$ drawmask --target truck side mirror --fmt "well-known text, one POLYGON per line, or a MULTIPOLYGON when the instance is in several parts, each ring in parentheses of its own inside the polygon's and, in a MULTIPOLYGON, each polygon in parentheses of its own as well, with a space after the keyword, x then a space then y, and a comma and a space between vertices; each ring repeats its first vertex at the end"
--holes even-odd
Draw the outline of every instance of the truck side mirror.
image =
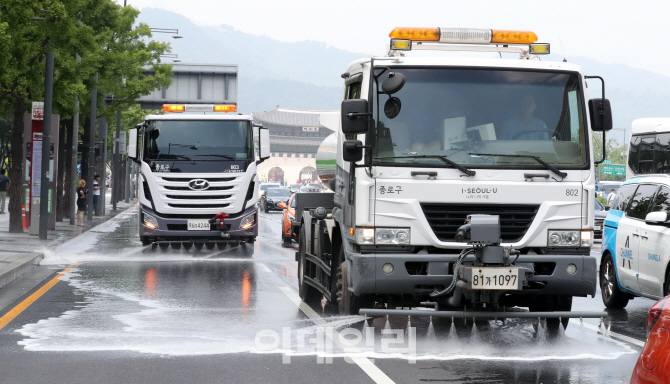
POLYGON ((137 149, 138 137, 138 129, 136 128, 131 128, 133 129, 129 129, 128 133, 129 137, 128 139, 127 156, 137 162, 138 153, 137 149))
POLYGON ((260 161, 257 163, 259 164, 270 157, 270 138, 269 129, 265 128, 259 128, 259 153, 260 161))
POLYGON ((362 145, 361 141, 357 140, 347 140, 343 142, 343 160, 349 162, 357 162, 363 159, 363 150, 364 146, 362 145))
POLYGON ((589 100, 588 104, 589 108, 591 128, 594 131, 610 131, 613 127, 613 123, 610 103, 608 99, 597 98, 589 100))
POLYGON ((344 100, 341 105, 341 118, 342 132, 346 135, 368 133, 369 119, 372 115, 368 111, 368 102, 364 99, 352 99, 350 100, 344 100))

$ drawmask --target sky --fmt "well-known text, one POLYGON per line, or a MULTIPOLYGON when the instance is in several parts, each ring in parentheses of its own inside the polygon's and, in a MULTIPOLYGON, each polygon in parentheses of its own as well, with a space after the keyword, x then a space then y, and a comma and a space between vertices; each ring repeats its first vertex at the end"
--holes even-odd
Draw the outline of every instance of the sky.
MULTIPOLYGON (((323 42, 330 46, 364 54, 384 54, 388 43, 388 33, 396 26, 419 27, 456 27, 525 30, 535 31, 539 38, 538 42, 549 42, 553 53, 564 54, 568 57, 589 57, 604 63, 620 63, 670 76, 670 53, 666 39, 670 39, 667 29, 670 1, 645 1, 537 0, 533 1, 521 0, 423 0, 419 1, 383 0, 235 0, 127 0, 129 5, 139 9, 147 7, 160 8, 181 14, 197 25, 204 26, 227 25, 246 33, 268 36, 281 41, 291 42, 310 40, 323 42)), ((178 28, 178 26, 159 26, 166 28, 178 28)))

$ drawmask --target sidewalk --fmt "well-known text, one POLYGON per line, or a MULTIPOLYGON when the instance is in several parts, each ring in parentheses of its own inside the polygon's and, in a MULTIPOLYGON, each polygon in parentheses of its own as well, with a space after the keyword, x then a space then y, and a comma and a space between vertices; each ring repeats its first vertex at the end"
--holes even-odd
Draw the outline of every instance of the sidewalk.
POLYGON ((62 222, 56 222, 56 230, 48 230, 48 240, 40 240, 37 235, 31 235, 26 231, 22 233, 9 233, 9 214, 0 215, 0 289, 12 281, 29 271, 43 259, 43 251, 54 248, 67 241, 112 218, 138 202, 131 199, 129 204, 122 201, 117 204, 117 211, 113 213, 111 204, 107 204, 105 208, 105 217, 94 217, 92 221, 84 220, 85 228, 69 224, 69 217, 62 222))

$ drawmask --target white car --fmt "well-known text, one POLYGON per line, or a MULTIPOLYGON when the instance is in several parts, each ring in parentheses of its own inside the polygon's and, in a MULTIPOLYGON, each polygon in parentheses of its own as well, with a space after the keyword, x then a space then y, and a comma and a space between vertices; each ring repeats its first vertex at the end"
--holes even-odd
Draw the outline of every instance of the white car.
POLYGON ((621 186, 605 220, 600 271, 600 282, 604 304, 609 308, 623 309, 632 297, 637 296, 659 299, 670 294, 670 175, 654 175, 628 180, 621 186))
POLYGON ((264 191, 269 188, 278 188, 282 186, 278 183, 262 183, 260 186, 258 194, 259 201, 264 191))

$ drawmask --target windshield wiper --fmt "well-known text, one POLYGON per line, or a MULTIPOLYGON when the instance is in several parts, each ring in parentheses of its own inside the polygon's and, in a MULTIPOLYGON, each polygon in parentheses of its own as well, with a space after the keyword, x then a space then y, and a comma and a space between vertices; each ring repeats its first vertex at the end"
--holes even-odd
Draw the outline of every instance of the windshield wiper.
POLYGON ((562 178, 566 178, 568 174, 559 170, 558 168, 546 162, 537 156, 529 155, 507 154, 495 154, 473 153, 469 153, 469 155, 488 156, 512 157, 525 158, 530 158, 535 160, 549 170, 562 178))
POLYGON ((198 154, 194 156, 210 156, 219 157, 231 160, 237 160, 237 159, 233 157, 228 155, 212 154, 198 154))
POLYGON ((455 168, 462 172, 468 176, 475 176, 476 172, 463 166, 463 165, 457 163, 449 159, 445 156, 435 155, 412 155, 408 156, 402 156, 386 157, 376 158, 379 159, 387 159, 408 158, 412 158, 416 159, 425 158, 439 159, 446 164, 450 165, 455 168))
POLYGON ((175 154, 159 154, 158 157, 160 158, 154 159, 159 161, 174 160, 172 159, 161 159, 160 156, 168 156, 172 157, 172 156, 190 161, 192 161, 192 159, 187 156, 183 155, 175 154))

